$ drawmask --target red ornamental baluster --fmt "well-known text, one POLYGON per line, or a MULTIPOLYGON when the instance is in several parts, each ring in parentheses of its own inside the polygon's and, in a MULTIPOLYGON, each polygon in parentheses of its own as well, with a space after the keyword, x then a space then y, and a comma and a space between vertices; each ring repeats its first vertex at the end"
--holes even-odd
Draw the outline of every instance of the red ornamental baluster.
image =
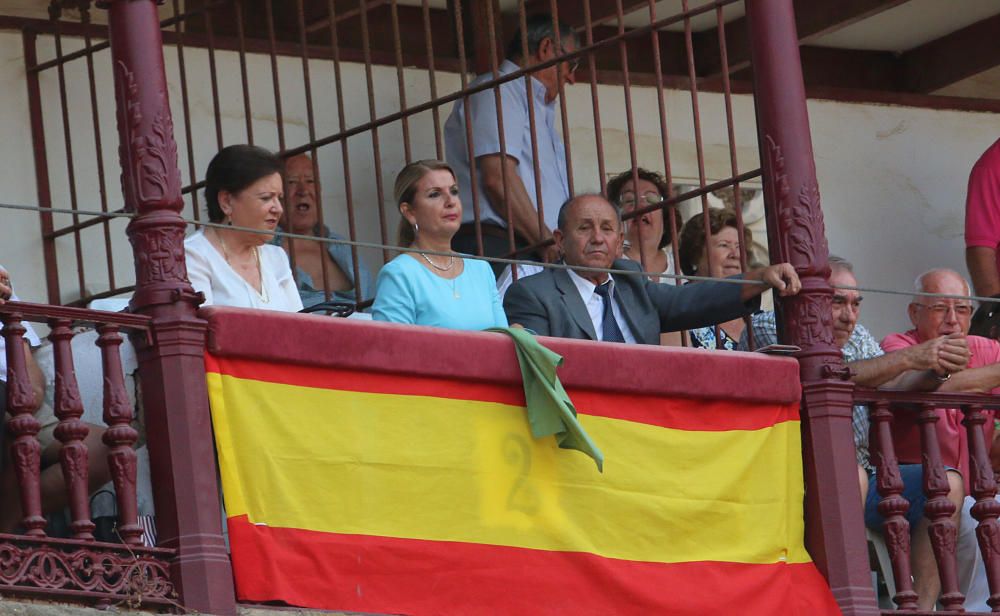
POLYGON ((910 525, 905 516, 911 504, 902 496, 904 486, 895 454, 891 431, 892 414, 887 402, 877 402, 871 412, 871 421, 869 442, 873 461, 876 467, 877 492, 881 497, 877 509, 885 520, 883 524, 883 534, 890 556, 896 588, 896 593, 893 600, 901 610, 916 610, 918 597, 913 589, 910 562, 910 525))
POLYGON ((967 429, 971 467, 971 492, 976 502, 971 509, 972 517, 979 522, 976 532, 986 570, 990 591, 990 596, 986 603, 995 611, 1000 611, 1000 524, 997 519, 1000 514, 1000 505, 995 498, 997 492, 995 478, 989 458, 982 427, 987 420, 980 407, 974 406, 963 407, 964 416, 963 423, 967 429))
POLYGON ((43 537, 46 521, 41 512, 40 485, 40 445, 37 436, 41 426, 33 414, 34 396, 27 371, 23 335, 26 330, 21 323, 21 314, 13 313, 2 317, 8 369, 7 380, 7 411, 11 418, 7 424, 11 433, 15 437, 11 447, 11 456, 19 484, 23 518, 22 523, 28 536, 43 537))
POLYGON ((68 319, 53 319, 49 322, 52 329, 49 338, 53 343, 55 367, 55 414, 60 420, 54 434, 62 444, 60 459, 63 475, 66 481, 72 518, 71 527, 75 539, 93 539, 94 523, 90 520, 88 450, 84 440, 89 432, 87 425, 80 419, 84 410, 80 396, 72 357, 71 342, 73 336, 68 319))
POLYGON ((99 335, 97 345, 101 348, 104 382, 104 420, 108 427, 102 439, 109 449, 108 462, 116 490, 119 515, 119 533, 124 543, 131 545, 140 545, 142 532, 137 519, 136 482, 136 454, 133 447, 138 438, 138 433, 131 425, 133 414, 125 388, 118 346, 122 341, 116 325, 103 324, 98 327, 99 335))
POLYGON ((949 484, 942 461, 936 430, 936 424, 939 418, 933 404, 923 404, 919 416, 923 464, 924 491, 927 497, 925 508, 925 515, 930 522, 929 533, 941 583, 942 592, 939 600, 946 610, 960 610, 964 602, 964 597, 958 588, 956 547, 957 541, 957 527, 951 518, 955 511, 955 505, 948 498, 949 484))

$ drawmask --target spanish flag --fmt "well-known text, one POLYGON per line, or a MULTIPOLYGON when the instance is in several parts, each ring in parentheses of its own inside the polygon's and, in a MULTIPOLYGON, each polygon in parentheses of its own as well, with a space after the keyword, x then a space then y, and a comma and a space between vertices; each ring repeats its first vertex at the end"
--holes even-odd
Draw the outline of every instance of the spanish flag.
POLYGON ((569 389, 582 425, 606 455, 603 475, 586 455, 558 448, 553 438, 532 439, 520 387, 456 379, 367 372, 207 355, 208 382, 238 599, 251 602, 281 602, 304 607, 386 614, 703 614, 722 609, 748 615, 815 615, 839 613, 828 587, 803 546, 803 485, 797 404, 740 403, 569 389))

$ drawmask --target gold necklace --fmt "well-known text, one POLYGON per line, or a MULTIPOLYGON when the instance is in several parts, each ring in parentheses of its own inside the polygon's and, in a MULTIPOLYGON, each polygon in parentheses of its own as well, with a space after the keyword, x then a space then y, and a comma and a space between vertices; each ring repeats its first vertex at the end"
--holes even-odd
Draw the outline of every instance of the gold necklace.
MULTIPOLYGON (((259 247, 255 246, 252 248, 259 278, 260 291, 253 289, 263 303, 269 303, 269 297, 264 280, 262 264, 259 253, 259 247)), ((213 230, 216 236, 219 241, 223 251, 223 255, 227 263, 235 270, 231 261, 225 241, 222 235, 218 231, 213 230)))

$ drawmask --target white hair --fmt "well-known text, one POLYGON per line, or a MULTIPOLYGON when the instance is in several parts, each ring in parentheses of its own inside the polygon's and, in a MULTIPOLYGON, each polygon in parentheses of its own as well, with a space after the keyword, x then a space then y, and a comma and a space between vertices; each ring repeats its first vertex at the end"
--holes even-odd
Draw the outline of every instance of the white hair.
MULTIPOLYGON (((933 268, 922 273, 915 278, 914 283, 914 290, 918 293, 926 293, 926 279, 934 275, 949 274, 954 276, 961 280, 965 288, 964 294, 968 295, 970 291, 971 287, 967 279, 958 272, 949 268, 933 268)), ((913 303, 921 303, 921 295, 914 295, 912 299, 913 303)))

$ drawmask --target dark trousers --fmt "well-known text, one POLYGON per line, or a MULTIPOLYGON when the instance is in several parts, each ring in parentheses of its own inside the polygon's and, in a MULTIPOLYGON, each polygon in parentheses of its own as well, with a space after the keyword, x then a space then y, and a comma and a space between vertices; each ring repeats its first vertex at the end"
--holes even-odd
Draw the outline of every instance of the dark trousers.
MULTIPOLYGON (((495 224, 483 223, 481 227, 483 248, 483 256, 492 257, 507 257, 511 251, 508 230, 495 224)), ((472 255, 479 255, 474 223, 464 223, 452 239, 452 247, 454 251, 472 255)), ((516 258, 524 260, 539 261, 539 257, 535 252, 530 253, 519 253, 516 258)), ((521 249, 531 245, 523 238, 515 233, 515 249, 521 249)), ((499 278, 507 263, 490 263, 495 275, 499 278)))

